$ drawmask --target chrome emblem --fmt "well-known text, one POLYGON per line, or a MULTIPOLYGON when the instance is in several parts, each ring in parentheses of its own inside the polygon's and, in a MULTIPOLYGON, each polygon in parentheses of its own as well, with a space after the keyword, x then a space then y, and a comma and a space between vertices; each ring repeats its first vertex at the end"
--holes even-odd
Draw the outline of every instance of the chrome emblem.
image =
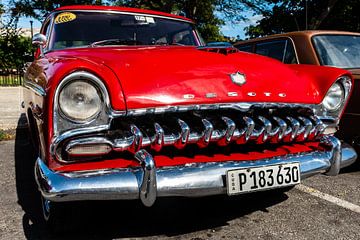
POLYGON ((231 77, 232 82, 240 86, 244 85, 246 83, 246 79, 245 75, 241 73, 238 70, 238 72, 230 74, 230 79, 231 77))

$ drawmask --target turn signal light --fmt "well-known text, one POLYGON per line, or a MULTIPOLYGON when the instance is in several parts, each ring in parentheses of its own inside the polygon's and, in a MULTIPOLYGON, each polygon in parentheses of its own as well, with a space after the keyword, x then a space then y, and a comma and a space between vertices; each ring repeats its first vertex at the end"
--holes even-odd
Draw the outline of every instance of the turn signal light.
POLYGON ((68 149, 67 148, 67 153, 71 156, 95 156, 108 154, 112 149, 108 144, 93 144, 91 145, 83 145, 73 146, 68 149))

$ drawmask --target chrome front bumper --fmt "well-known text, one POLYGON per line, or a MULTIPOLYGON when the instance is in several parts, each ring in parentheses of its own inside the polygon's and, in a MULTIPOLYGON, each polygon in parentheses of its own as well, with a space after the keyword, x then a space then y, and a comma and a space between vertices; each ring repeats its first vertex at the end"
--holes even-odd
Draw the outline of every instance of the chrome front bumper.
POLYGON ((52 201, 59 202, 85 200, 112 200, 141 199, 144 205, 151 206, 155 201, 157 197, 173 196, 197 197, 221 194, 227 194, 225 176, 227 170, 285 163, 300 162, 301 179, 303 179, 322 172, 328 175, 337 175, 341 168, 345 167, 353 163, 357 157, 356 153, 350 145, 343 144, 336 138, 331 136, 325 137, 320 141, 326 146, 327 151, 317 151, 279 157, 254 161, 243 161, 221 162, 189 164, 184 166, 156 168, 155 164, 150 154, 143 150, 141 150, 135 154, 135 158, 141 163, 141 167, 129 169, 112 169, 81 172, 63 173, 51 171, 41 159, 37 160, 35 168, 35 175, 38 186, 44 198, 52 201))

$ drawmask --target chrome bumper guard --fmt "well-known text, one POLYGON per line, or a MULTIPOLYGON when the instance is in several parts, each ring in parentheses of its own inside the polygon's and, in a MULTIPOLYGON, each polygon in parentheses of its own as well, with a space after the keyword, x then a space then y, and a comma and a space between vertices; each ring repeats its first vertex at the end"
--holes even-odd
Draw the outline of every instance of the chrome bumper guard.
POLYGON ((40 191, 45 198, 52 201, 59 202, 85 200, 111 200, 140 199, 145 206, 152 206, 157 197, 172 196, 197 197, 221 194, 226 194, 226 188, 225 175, 228 170, 271 165, 276 164, 298 162, 300 163, 301 178, 304 179, 316 174, 323 173, 330 175, 337 175, 341 168, 345 167, 353 163, 357 157, 356 153, 350 145, 341 143, 338 139, 332 136, 322 137, 321 143, 326 147, 327 151, 316 151, 290 155, 273 158, 254 161, 243 161, 221 162, 188 164, 184 166, 164 167, 156 169, 155 163, 151 155, 145 150, 140 150, 135 154, 135 158, 140 162, 141 167, 129 169, 113 169, 67 173, 55 172, 49 169, 41 159, 36 160, 35 173, 37 183, 40 191))

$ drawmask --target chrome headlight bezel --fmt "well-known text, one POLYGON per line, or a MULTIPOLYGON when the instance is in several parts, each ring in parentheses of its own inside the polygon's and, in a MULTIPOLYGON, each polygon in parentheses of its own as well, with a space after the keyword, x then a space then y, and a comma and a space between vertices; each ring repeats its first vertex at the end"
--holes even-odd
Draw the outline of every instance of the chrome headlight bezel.
POLYGON ((348 102, 352 87, 352 80, 350 76, 345 75, 340 77, 332 84, 332 85, 328 90, 323 100, 318 106, 316 110, 316 114, 326 119, 334 119, 337 125, 339 123, 341 114, 342 114, 347 103, 348 102), (328 107, 326 103, 327 99, 327 97, 333 93, 332 90, 337 87, 336 86, 340 87, 342 92, 343 91, 341 103, 339 103, 339 105, 332 109, 328 107))
POLYGON ((335 82, 329 89, 322 102, 323 107, 329 112, 334 112, 338 111, 341 108, 344 103, 345 99, 345 91, 343 85, 339 82, 335 82))
POLYGON ((87 129, 97 128, 106 129, 110 121, 111 116, 115 114, 121 114, 114 111, 110 104, 110 100, 108 91, 104 83, 100 78, 93 74, 86 71, 80 70, 71 73, 65 76, 60 82, 57 87, 55 91, 53 103, 53 122, 54 136, 56 137, 69 130, 74 129, 87 129), (102 100, 101 105, 101 109, 99 113, 86 121, 75 121, 67 117, 61 112, 59 104, 59 99, 60 91, 68 84, 74 81, 85 81, 93 85, 98 91, 102 100))

